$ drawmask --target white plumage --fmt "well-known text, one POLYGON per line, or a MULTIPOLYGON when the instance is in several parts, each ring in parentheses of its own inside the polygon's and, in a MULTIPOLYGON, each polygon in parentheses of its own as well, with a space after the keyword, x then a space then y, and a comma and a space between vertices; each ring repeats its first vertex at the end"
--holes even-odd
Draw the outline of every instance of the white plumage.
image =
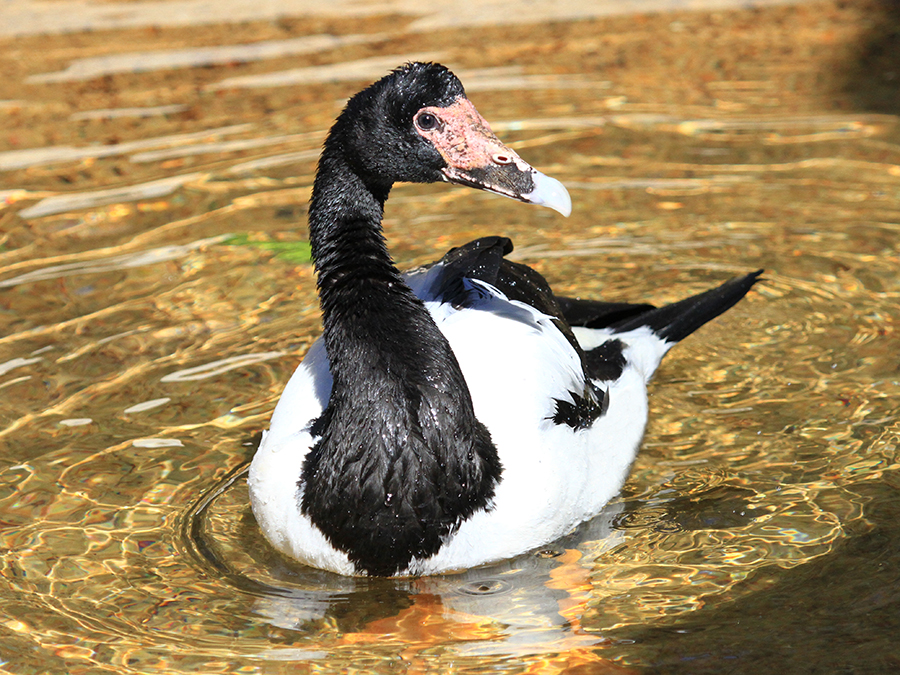
MULTIPOLYGON (((471 392, 477 418, 489 428, 505 471, 490 509, 480 511, 460 525, 434 557, 413 562, 406 574, 435 574, 508 558, 556 539, 595 514, 619 491, 637 452, 647 419, 646 385, 670 345, 646 327, 615 335, 611 329, 575 329, 580 344, 588 351, 612 337, 626 343, 626 366, 617 380, 595 382, 609 393, 609 410, 588 429, 577 430, 552 422, 556 399, 567 399, 572 391, 583 391, 585 383, 580 358, 548 316, 521 302, 509 301, 502 293, 481 281, 469 281, 481 290, 476 306, 459 309, 435 300, 427 292, 444 269, 438 264, 405 276, 451 344, 471 392)), ((301 515, 298 479, 305 456, 316 440, 307 430, 327 404, 332 384, 322 340, 316 341, 286 387, 250 469, 249 483, 254 514, 270 542, 280 551, 307 564, 343 574, 359 573, 344 553, 335 550, 308 517, 301 515)))

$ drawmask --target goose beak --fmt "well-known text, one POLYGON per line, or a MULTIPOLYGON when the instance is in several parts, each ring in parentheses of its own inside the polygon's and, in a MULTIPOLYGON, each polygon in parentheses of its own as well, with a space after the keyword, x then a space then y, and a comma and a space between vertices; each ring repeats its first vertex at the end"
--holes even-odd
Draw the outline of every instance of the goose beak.
POLYGON ((545 206, 555 210, 567 218, 571 213, 572 207, 571 198, 565 186, 559 181, 531 168, 531 177, 535 188, 530 192, 517 197, 524 202, 545 206))
POLYGON ((467 186, 505 196, 522 202, 545 206, 555 210, 565 217, 570 215, 572 208, 570 195, 561 182, 536 170, 516 156, 516 161, 509 165, 489 165, 464 169, 448 165, 441 173, 448 182, 467 186))
POLYGON ((462 96, 449 106, 424 108, 419 114, 426 112, 436 117, 440 123, 426 130, 416 129, 432 143, 447 163, 440 173, 445 181, 487 191, 527 203, 549 207, 568 217, 572 211, 571 199, 565 187, 557 180, 537 171, 499 140, 469 100, 462 96))

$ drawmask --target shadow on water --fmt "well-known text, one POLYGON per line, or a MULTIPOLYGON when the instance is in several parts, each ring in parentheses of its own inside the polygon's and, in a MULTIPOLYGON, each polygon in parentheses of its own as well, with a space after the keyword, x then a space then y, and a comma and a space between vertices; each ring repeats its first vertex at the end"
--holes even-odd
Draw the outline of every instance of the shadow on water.
POLYGON ((859 487, 860 495, 871 504, 866 525, 856 524, 859 529, 830 555, 787 571, 773 572, 771 568, 756 572, 745 582, 760 590, 716 609, 709 608, 691 618, 662 627, 627 629, 614 636, 640 645, 649 672, 663 674, 754 674, 768 672, 820 674, 843 673, 894 673, 900 671, 900 648, 895 638, 900 631, 900 530, 895 526, 900 519, 900 476, 895 472, 885 475, 885 481, 859 487))
POLYGON ((900 0, 872 0, 869 4, 869 16, 868 27, 863 29, 857 50, 850 55, 843 67, 844 89, 858 109, 891 114, 900 113, 900 0))

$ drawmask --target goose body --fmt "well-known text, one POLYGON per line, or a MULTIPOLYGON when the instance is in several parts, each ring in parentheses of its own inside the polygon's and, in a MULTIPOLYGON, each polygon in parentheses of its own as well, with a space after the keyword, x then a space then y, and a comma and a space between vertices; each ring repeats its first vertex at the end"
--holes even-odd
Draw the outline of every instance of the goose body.
POLYGON ((462 569, 510 557, 552 541, 596 514, 619 491, 638 449, 647 419, 647 383, 671 345, 736 303, 755 282, 758 272, 734 279, 710 291, 664 307, 557 298, 537 272, 504 258, 513 248, 508 238, 486 237, 452 250, 436 263, 401 275, 389 259, 380 230, 381 212, 392 182, 447 180, 569 212, 568 195, 559 183, 538 173, 492 135, 449 70, 435 64, 408 64, 351 99, 326 141, 310 208, 310 238, 318 272, 324 329, 287 385, 251 465, 249 481, 252 510, 267 540, 284 554, 316 567, 348 575, 422 575, 462 569))

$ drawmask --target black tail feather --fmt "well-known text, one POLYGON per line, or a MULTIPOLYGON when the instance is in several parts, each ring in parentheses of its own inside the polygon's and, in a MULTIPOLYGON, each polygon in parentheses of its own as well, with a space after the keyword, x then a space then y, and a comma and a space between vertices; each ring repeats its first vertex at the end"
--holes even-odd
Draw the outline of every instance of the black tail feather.
POLYGON ((575 326, 595 329, 611 327, 617 323, 633 317, 641 315, 656 308, 652 305, 617 302, 607 302, 557 296, 556 300, 569 326, 575 326))
POLYGON ((512 243, 508 238, 495 236, 478 239, 448 252, 441 261, 445 268, 439 286, 431 292, 443 301, 465 306, 469 298, 463 279, 478 279, 494 286, 512 300, 521 301, 558 320, 557 325, 579 354, 581 349, 570 327, 607 328, 620 334, 646 325, 660 337, 670 342, 679 341, 738 302, 758 280, 762 270, 729 280, 718 287, 669 305, 657 308, 652 305, 586 300, 555 296, 544 278, 530 267, 504 259, 512 250, 512 243))
POLYGON ((746 275, 729 280, 720 286, 683 300, 630 317, 609 325, 617 332, 624 332, 644 326, 648 326, 660 337, 669 342, 678 342, 709 321, 723 313, 737 303, 759 279, 763 269, 746 275))

